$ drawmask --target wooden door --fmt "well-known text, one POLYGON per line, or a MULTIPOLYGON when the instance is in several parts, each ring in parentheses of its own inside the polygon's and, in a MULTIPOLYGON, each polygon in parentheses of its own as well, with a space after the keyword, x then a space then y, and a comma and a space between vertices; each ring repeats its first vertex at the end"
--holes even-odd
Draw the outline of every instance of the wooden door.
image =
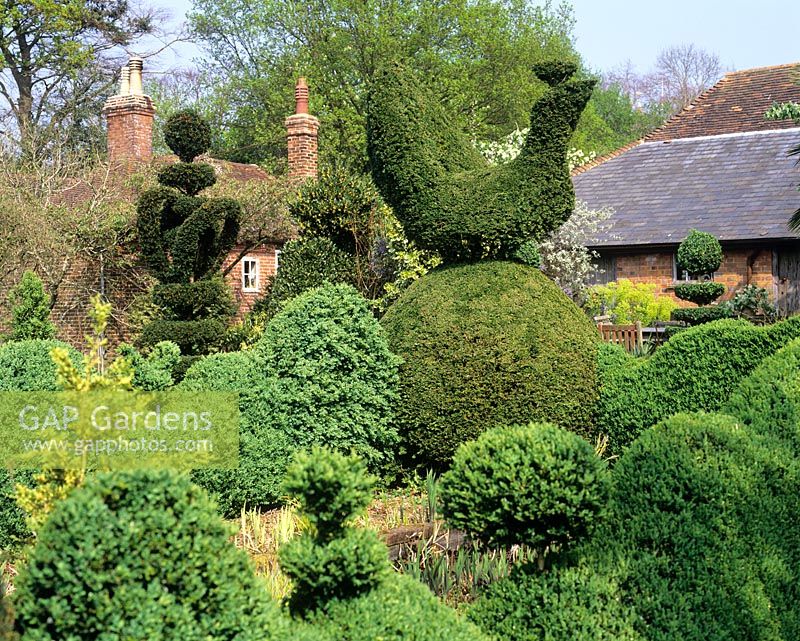
POLYGON ((776 302, 780 316, 786 316, 800 312, 800 250, 791 250, 787 251, 779 250, 777 254, 776 276, 777 286, 777 297, 776 302))

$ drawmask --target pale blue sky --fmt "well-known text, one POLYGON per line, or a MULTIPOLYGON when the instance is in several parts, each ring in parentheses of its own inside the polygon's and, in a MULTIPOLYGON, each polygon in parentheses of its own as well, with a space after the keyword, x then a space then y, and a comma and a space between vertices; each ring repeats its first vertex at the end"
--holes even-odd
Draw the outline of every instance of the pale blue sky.
MULTIPOLYGON (((603 71, 610 69, 630 59, 641 72, 651 68, 659 51, 668 46, 686 43, 692 43, 718 55, 726 69, 741 69, 800 61, 800 2, 796 0, 669 0, 656 3, 626 0, 572 0, 577 21, 575 31, 578 49, 593 69, 603 71)), ((199 53, 193 45, 185 44, 160 59, 163 66, 188 66, 199 53)), ((150 0, 156 5, 169 10, 177 21, 183 20, 192 0, 150 0)))

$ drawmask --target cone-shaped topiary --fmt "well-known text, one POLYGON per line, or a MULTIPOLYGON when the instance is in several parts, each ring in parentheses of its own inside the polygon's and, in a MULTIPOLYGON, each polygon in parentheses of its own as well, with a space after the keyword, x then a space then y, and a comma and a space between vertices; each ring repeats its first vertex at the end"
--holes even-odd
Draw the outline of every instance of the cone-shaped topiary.
POLYGON ((229 539, 231 533, 204 492, 183 477, 165 472, 98 473, 58 504, 40 532, 37 546, 31 550, 28 561, 16 582, 16 628, 22 639, 52 640, 77 639, 124 639, 132 641, 159 639, 254 641, 285 638, 287 630, 279 611, 255 577, 245 553, 236 549, 229 539))
POLYGON ((423 87, 423 81, 399 63, 383 69, 373 84, 368 102, 367 131, 368 150, 375 183, 401 222, 408 237, 420 247, 439 251, 446 262, 492 256, 511 258, 521 244, 532 239, 537 242, 568 219, 574 208, 574 194, 566 158, 568 144, 596 81, 572 79, 577 66, 563 61, 539 64, 533 71, 550 86, 533 107, 530 128, 524 147, 516 160, 500 166, 490 167, 465 135, 455 130, 452 119, 442 106, 423 87))
POLYGON ((208 198, 196 195, 217 180, 212 166, 192 162, 195 156, 206 151, 210 143, 210 128, 194 111, 183 111, 175 114, 167 121, 164 130, 166 141, 182 162, 162 168, 158 174, 160 186, 145 192, 137 203, 137 229, 142 252, 151 270, 160 283, 155 289, 154 297, 162 309, 164 320, 154 322, 144 330, 140 343, 148 348, 163 340, 174 340, 185 354, 202 354, 214 349, 223 338, 225 317, 233 312, 234 308, 230 294, 218 274, 221 263, 236 241, 243 209, 237 201, 227 198, 208 198), (192 339, 193 334, 201 336, 199 340, 192 339))
POLYGON ((8 298, 12 314, 10 340, 42 340, 55 338, 56 329, 50 318, 50 297, 45 291, 41 280, 34 272, 25 271, 19 283, 9 293, 8 298))
POLYGON ((598 332, 586 315, 540 270, 526 265, 502 261, 486 261, 437 269, 412 285, 389 309, 381 321, 393 352, 402 358, 397 424, 410 466, 446 468, 459 445, 473 439, 490 427, 548 421, 580 434, 589 434, 597 395, 596 376, 596 346, 599 341, 598 332))

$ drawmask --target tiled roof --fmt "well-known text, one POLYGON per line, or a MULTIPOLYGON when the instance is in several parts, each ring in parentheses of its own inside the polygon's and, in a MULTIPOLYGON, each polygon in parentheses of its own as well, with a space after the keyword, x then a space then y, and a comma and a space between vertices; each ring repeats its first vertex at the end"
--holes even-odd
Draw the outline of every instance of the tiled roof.
POLYGON ((722 240, 767 240, 797 238, 787 227, 787 222, 800 203, 797 186, 800 181, 800 171, 795 158, 786 157, 788 150, 800 144, 800 128, 793 129, 690 138, 667 141, 646 141, 591 169, 573 177, 577 198, 596 208, 611 206, 615 211, 613 229, 598 238, 595 247, 679 243, 692 227, 712 233, 722 240))
POLYGON ((649 141, 671 140, 692 137, 791 128, 796 126, 791 120, 779 121, 765 120, 764 113, 776 102, 800 102, 800 62, 784 65, 744 70, 726 74, 719 82, 698 97, 661 127, 644 138, 649 141))

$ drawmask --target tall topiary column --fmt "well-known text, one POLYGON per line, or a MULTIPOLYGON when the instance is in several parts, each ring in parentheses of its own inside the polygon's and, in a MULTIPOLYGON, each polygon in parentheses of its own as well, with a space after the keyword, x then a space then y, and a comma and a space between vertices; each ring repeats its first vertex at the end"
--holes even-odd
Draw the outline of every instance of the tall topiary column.
POLYGON ((159 186, 144 193, 137 204, 137 226, 140 246, 150 270, 159 281, 153 292, 154 301, 162 310, 163 318, 145 325, 140 341, 144 346, 152 346, 163 340, 170 340, 178 344, 184 356, 207 353, 217 347, 225 331, 225 321, 235 310, 233 299, 219 272, 222 261, 236 242, 242 215, 241 205, 231 198, 209 198, 198 194, 216 183, 213 166, 193 160, 209 149, 212 134, 207 123, 195 112, 188 110, 174 114, 164 125, 164 138, 170 148, 179 158, 179 162, 164 167, 158 171, 159 186))

